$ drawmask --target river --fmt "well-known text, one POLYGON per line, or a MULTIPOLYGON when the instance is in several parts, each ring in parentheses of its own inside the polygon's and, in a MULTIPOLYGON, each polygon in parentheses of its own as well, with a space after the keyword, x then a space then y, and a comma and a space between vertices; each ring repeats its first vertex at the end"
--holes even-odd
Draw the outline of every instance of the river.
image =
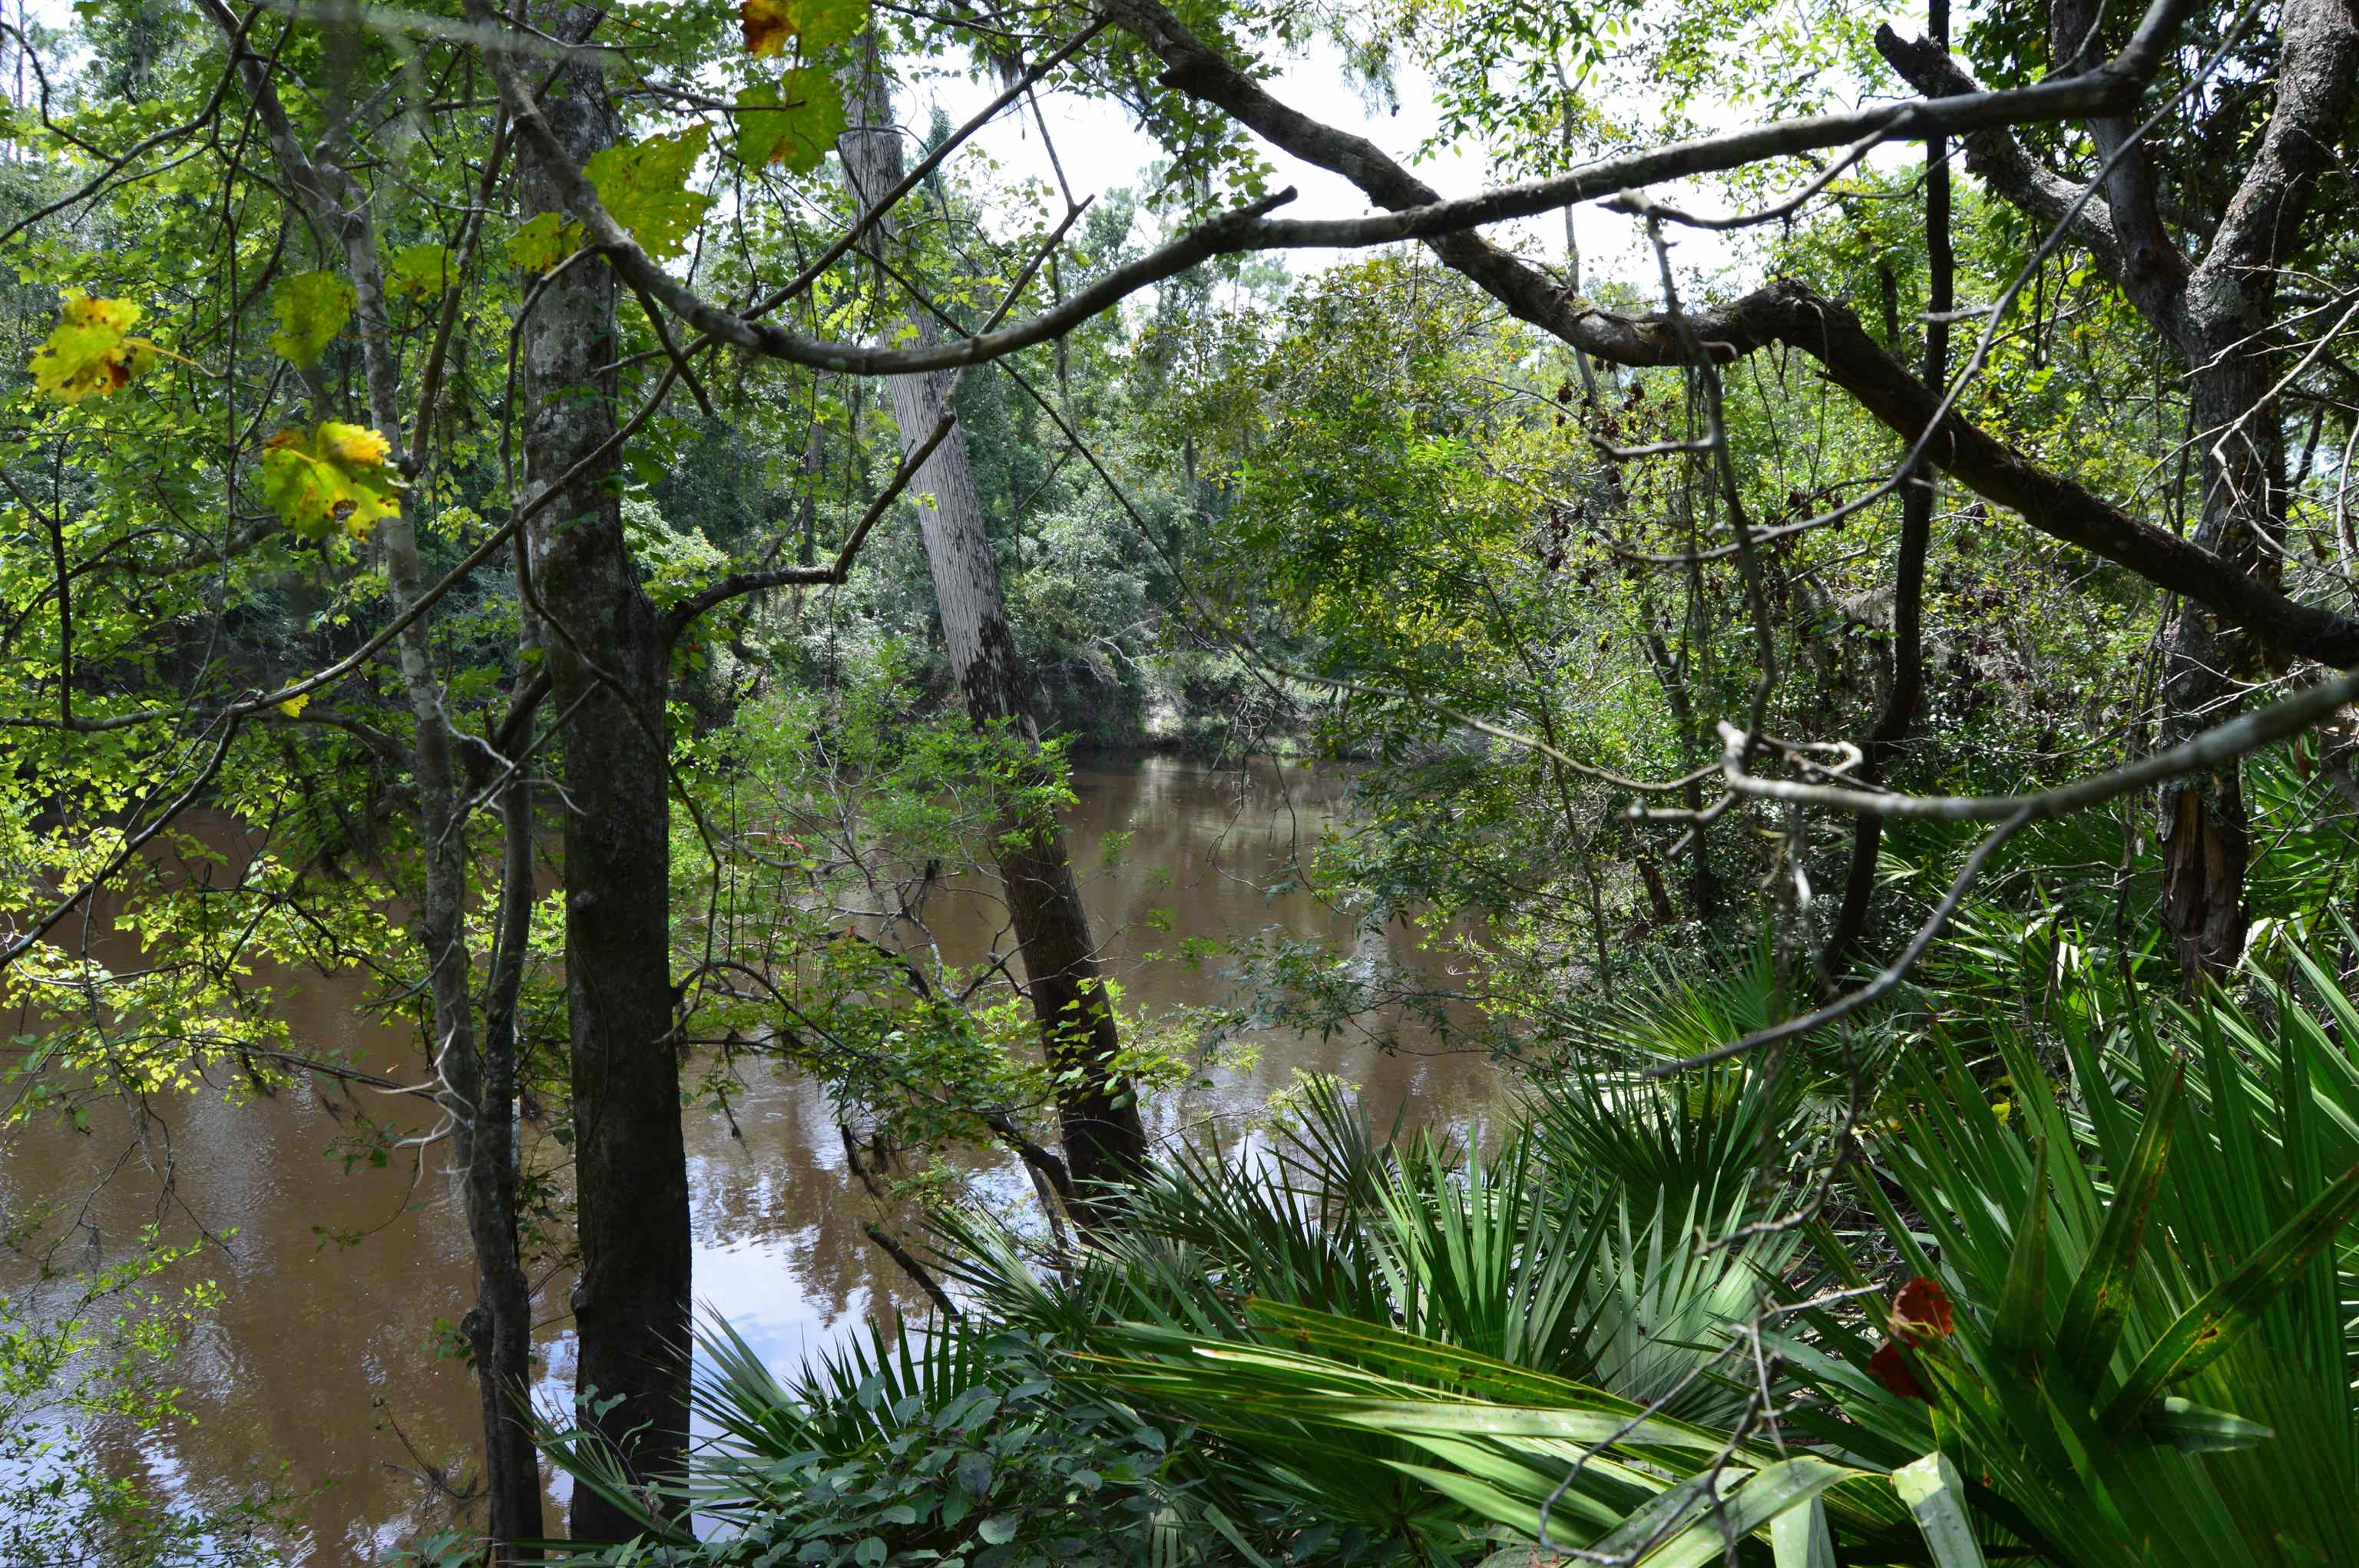
MULTIPOLYGON (((225 1297, 179 1366, 192 1421, 143 1440, 95 1433, 110 1463, 185 1499, 226 1502, 286 1462, 288 1483, 326 1487, 304 1505, 303 1562, 373 1561, 419 1532, 453 1522, 452 1505, 418 1475, 469 1469, 479 1409, 469 1372, 432 1353, 436 1320, 456 1321, 473 1298, 469 1254, 451 1188, 434 1163, 346 1170, 328 1150, 349 1114, 349 1090, 307 1083, 240 1105, 210 1093, 158 1102, 164 1129, 136 1148, 127 1116, 95 1110, 87 1135, 49 1124, 18 1129, 0 1148, 0 1217, 47 1201, 89 1205, 67 1259, 120 1258, 149 1222, 173 1242, 197 1240, 199 1225, 223 1241, 180 1268, 220 1282, 225 1297)), ((1333 776, 1264 763, 1242 772, 1158 757, 1078 768, 1068 831, 1092 911, 1133 1012, 1229 1001, 1232 982, 1220 964, 1144 958, 1182 938, 1280 929, 1343 950, 1355 933, 1303 892, 1266 889, 1332 822, 1340 787, 1333 776), (1131 833, 1118 866, 1102 869, 1107 833, 1131 833)), ((857 1332, 871 1314, 924 1305, 906 1278, 863 1233, 864 1221, 886 1216, 848 1167, 832 1108, 809 1079, 756 1066, 734 1107, 742 1139, 717 1116, 689 1112, 687 1139, 696 1239, 695 1291, 781 1368, 857 1332)), ((1254 1058, 1149 1109, 1159 1137, 1214 1135, 1233 1149, 1253 1111, 1305 1071, 1355 1082, 1377 1117, 1464 1124, 1498 1112, 1511 1092, 1499 1071, 1480 1056, 1378 1050, 1364 1036, 1322 1040, 1292 1035, 1261 1038, 1254 1058)), ((413 1061, 412 1042, 357 1015, 355 982, 315 975, 285 986, 299 1044, 385 1067, 413 1061)), ((538 1396, 560 1403, 572 1368, 561 1281, 543 1292, 538 1396)), ((22 1260, 0 1251, 0 1295, 23 1290, 22 1260)), ((1405 936, 1379 938, 1408 959, 1405 936)))

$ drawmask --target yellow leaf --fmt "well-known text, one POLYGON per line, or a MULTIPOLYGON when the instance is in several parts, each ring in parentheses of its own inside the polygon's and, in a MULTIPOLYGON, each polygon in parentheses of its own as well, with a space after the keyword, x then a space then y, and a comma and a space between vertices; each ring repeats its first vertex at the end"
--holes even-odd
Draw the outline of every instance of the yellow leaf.
POLYGON ((403 484, 386 462, 390 444, 375 430, 325 420, 308 432, 293 429, 280 430, 266 442, 260 470, 263 493, 294 532, 306 539, 321 539, 337 527, 353 539, 365 539, 376 520, 397 513, 403 484))
POLYGON ((310 693, 305 692, 287 699, 277 704, 280 712, 289 718, 299 717, 310 700, 310 693))
POLYGON ((783 54, 788 38, 795 39, 797 53, 805 59, 856 35, 867 23, 869 8, 867 0, 740 0, 741 26, 748 53, 756 58, 783 54))
POLYGON ((792 34, 784 8, 777 0, 743 0, 740 6, 742 29, 748 52, 757 58, 782 53, 787 40, 792 34))
POLYGON ((338 463, 363 467, 383 466, 389 454, 389 443, 386 438, 375 430, 328 420, 320 426, 318 438, 321 448, 338 463))
POLYGON ((60 323, 33 356, 29 365, 38 391, 64 402, 78 402, 92 393, 111 394, 147 367, 159 351, 152 342, 126 335, 144 312, 136 301, 91 299, 78 289, 61 294, 60 323))

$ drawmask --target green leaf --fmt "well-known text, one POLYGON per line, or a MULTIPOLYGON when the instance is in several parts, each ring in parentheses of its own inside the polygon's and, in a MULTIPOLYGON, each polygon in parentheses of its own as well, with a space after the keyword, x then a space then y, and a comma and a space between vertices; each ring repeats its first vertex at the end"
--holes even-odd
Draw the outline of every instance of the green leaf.
POLYGON ((358 301, 353 288, 330 271, 313 271, 283 278, 272 289, 273 313, 280 327, 268 340, 273 351, 302 370, 313 367, 323 351, 350 321, 358 301))
POLYGON ((1646 1568, 1701 1568, 1724 1560, 1729 1541, 1740 1540, 1811 1501, 1830 1486, 1858 1475, 1859 1471, 1807 1454, 1773 1465, 1762 1470, 1714 1510, 1642 1559, 1646 1568))
POLYGON ((520 226, 505 246, 514 264, 527 273, 539 274, 550 271, 580 247, 584 236, 580 223, 564 221, 554 211, 540 213, 520 226))
POLYGON ((1791 1508, 1778 1515, 1772 1522, 1771 1536, 1775 1568, 1836 1568, 1836 1560, 1823 1500, 1814 1495, 1804 1508, 1791 1508))
POLYGON ((394 253, 386 272, 386 288, 393 294, 419 300, 440 298, 456 281, 451 276, 451 255, 446 246, 437 244, 421 244, 404 247, 394 253))
POLYGON ((1726 1446, 1726 1436, 1665 1419, 1638 1419, 1610 1411, 1529 1409, 1458 1401, 1417 1402, 1326 1397, 1293 1407, 1288 1413, 1300 1420, 1365 1427, 1392 1433, 1544 1439, 1582 1445, 1615 1443, 1716 1452, 1726 1446))
POLYGON ((1267 1558, 1256 1552, 1245 1540, 1232 1521, 1216 1507, 1207 1502, 1203 1507, 1203 1517, 1226 1541, 1254 1568, 1274 1568, 1267 1558))
POLYGON ((737 94, 735 156, 750 169, 776 163, 799 175, 816 170, 849 124, 840 88, 829 73, 810 67, 788 71, 779 83, 747 86, 737 94))
POLYGON ((2018 1223, 1998 1311, 1991 1330, 1994 1353, 2020 1370, 2028 1371, 2037 1362, 2045 1331, 2045 1280, 2049 1249, 2048 1139, 2041 1138, 2036 1143, 2029 1213, 2018 1223))
POLYGON ((2069 1298, 2055 1345, 2055 1366, 2094 1387, 2110 1363, 2120 1336, 2131 1285, 2168 1159, 2184 1074, 2181 1067, 2162 1082, 2150 1099, 2139 1136, 2123 1170, 2117 1174, 2114 1197, 2098 1237, 2069 1298))
POLYGON ((606 147, 590 158, 583 168, 606 209, 652 258, 664 261, 684 253, 688 238, 712 202, 712 198, 685 189, 709 140, 709 126, 701 124, 682 132, 651 137, 640 143, 606 147))
POLYGON ((2186 1309, 2147 1351, 2101 1419, 2108 1432, 2118 1435, 2138 1421, 2140 1411, 2161 1388, 2208 1366, 2251 1327, 2359 1209, 2359 1167, 2354 1167, 2277 1231, 2238 1269, 2186 1309))
POLYGON ((1017 1531, 1017 1519, 1010 1513, 986 1517, 977 1527, 977 1535, 988 1545, 1002 1545, 1013 1540, 1017 1531))
POLYGON ((2180 1397, 2167 1397, 2147 1407, 2136 1424, 2140 1432, 2157 1443, 2167 1443, 2189 1454, 2237 1450, 2253 1446, 2275 1435, 2271 1429, 2231 1413, 2201 1406, 2180 1397))
POLYGON ((1936 1452, 1893 1472, 1893 1487, 1912 1514, 1925 1536, 1936 1568, 1987 1568, 1963 1507, 1962 1480, 1949 1458, 1936 1452))

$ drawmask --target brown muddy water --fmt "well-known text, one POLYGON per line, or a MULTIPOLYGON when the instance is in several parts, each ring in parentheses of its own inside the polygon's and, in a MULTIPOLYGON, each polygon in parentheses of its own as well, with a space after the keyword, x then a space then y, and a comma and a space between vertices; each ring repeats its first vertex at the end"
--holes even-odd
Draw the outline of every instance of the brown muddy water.
MULTIPOLYGON (((0 1145, 0 1216, 45 1202, 88 1207, 65 1258, 77 1266, 126 1256, 143 1226, 158 1222, 168 1241, 226 1238, 181 1267, 181 1278, 218 1279, 226 1298, 179 1366, 192 1421, 143 1440, 92 1434, 109 1462, 189 1502, 226 1503, 285 1462, 294 1486, 330 1485, 306 1506, 300 1562, 373 1562, 420 1532, 463 1520, 450 1499, 418 1478, 429 1466, 468 1474, 479 1410, 469 1373, 433 1353, 436 1320, 456 1321, 473 1299, 472 1271, 457 1203, 436 1163, 345 1170, 331 1151, 346 1091, 306 1084, 237 1106, 211 1093, 159 1103, 168 1136, 136 1142, 125 1115, 95 1110, 86 1136, 47 1125, 19 1129, 0 1145)), ((1357 952, 1353 929, 1302 893, 1266 890, 1332 822, 1341 784, 1333 777, 1266 763, 1241 772, 1158 757, 1078 770, 1069 831, 1089 903, 1134 1012, 1232 1000, 1223 966, 1144 957, 1180 941, 1281 928, 1295 937, 1357 952), (1110 833, 1131 834, 1118 866, 1097 870, 1110 833)), ((690 1110, 686 1133, 696 1237, 695 1291, 782 1370, 859 1332, 870 1316, 924 1304, 904 1275, 864 1236, 863 1222, 890 1216, 848 1167, 833 1109, 809 1079, 754 1064, 734 1106, 742 1141, 719 1116, 690 1110)), ((1363 1037, 1261 1036, 1252 1060, 1213 1072, 1210 1084, 1150 1107, 1151 1126, 1165 1138, 1214 1133, 1233 1149, 1269 1095, 1312 1071, 1354 1082, 1378 1118, 1466 1125, 1504 1111, 1513 1085, 1484 1057, 1425 1051, 1407 1031, 1394 1053, 1363 1037)), ((313 975, 281 984, 299 1046, 406 1075, 414 1042, 358 1016, 355 982, 313 975)), ((571 1339, 560 1279, 542 1290, 536 1397, 560 1406, 571 1377, 571 1339)), ((0 1251, 0 1296, 23 1291, 22 1261, 0 1251)), ((1021 1178, 995 1170, 982 1178, 1016 1197, 1021 1178)), ((1374 941, 1412 956, 1399 931, 1374 941)))

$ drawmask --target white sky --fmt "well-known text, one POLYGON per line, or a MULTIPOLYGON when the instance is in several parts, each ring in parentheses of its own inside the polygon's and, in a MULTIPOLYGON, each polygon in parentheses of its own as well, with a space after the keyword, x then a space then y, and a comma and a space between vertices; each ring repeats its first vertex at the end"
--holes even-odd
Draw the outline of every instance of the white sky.
MULTIPOLYGON (((1438 118, 1428 80, 1412 65, 1403 65, 1397 82, 1397 114, 1372 107, 1356 93, 1332 45, 1321 44, 1266 84, 1277 100, 1323 123, 1361 135, 1413 169, 1445 198, 1473 195, 1486 188, 1484 148, 1462 144, 1419 163, 1413 155, 1437 132, 1438 118)), ((1040 101, 1060 158, 1078 197, 1123 186, 1141 188, 1147 167, 1162 155, 1151 138, 1129 123, 1125 111, 1111 103, 1043 93, 1040 101)), ((1275 215, 1292 219, 1348 218, 1375 210, 1351 182, 1263 143, 1259 149, 1275 169, 1272 189, 1296 186, 1299 198, 1275 215)), ((1636 224, 1589 205, 1575 211, 1585 275, 1621 271, 1638 257, 1636 224)), ((922 130, 938 102, 956 125, 978 111, 1000 90, 996 82, 933 80, 903 88, 897 105, 904 118, 922 130)), ((1053 178, 1031 116, 1009 111, 975 138, 975 144, 1013 174, 1053 178)), ((1551 261, 1562 257, 1562 221, 1553 214, 1545 219, 1494 227, 1493 237, 1533 236, 1551 261)), ((1298 275, 1328 267, 1345 253, 1320 250, 1291 253, 1285 258, 1298 275)))
MULTIPOLYGON (((1375 109, 1353 89, 1338 50, 1321 40, 1266 84, 1276 98, 1323 123, 1356 132, 1410 167, 1445 197, 1471 196, 1488 186, 1482 147, 1463 144, 1420 161, 1414 156, 1439 126, 1430 83, 1413 63, 1402 61, 1396 85, 1397 112, 1375 109)), ((1121 187, 1141 188, 1160 150, 1114 103, 1049 93, 1039 98, 1060 158, 1078 196, 1121 187)), ((1611 276, 1634 280, 1651 298, 1655 270, 1636 223, 1591 204, 1574 210, 1585 280, 1611 276)), ((1349 181, 1262 143, 1261 150, 1274 168, 1273 190, 1292 184, 1300 194, 1280 215, 1299 219, 1353 217, 1374 210, 1349 181)), ((961 77, 924 79, 903 88, 896 103, 905 121, 922 132, 938 103, 955 125, 967 119, 1000 91, 997 82, 961 77)), ((1031 116, 1012 107, 977 136, 974 144, 1013 175, 1053 179, 1031 116)), ((1547 217, 1489 229, 1492 237, 1559 262, 1563 253, 1561 218, 1547 217)), ((1677 235, 1680 267, 1712 271, 1729 255, 1728 242, 1709 233, 1677 235)), ((32 16, 60 29, 75 25, 70 0, 28 0, 32 16)), ((1281 258, 1298 276, 1324 268, 1347 253, 1321 250, 1284 253, 1281 258)))

